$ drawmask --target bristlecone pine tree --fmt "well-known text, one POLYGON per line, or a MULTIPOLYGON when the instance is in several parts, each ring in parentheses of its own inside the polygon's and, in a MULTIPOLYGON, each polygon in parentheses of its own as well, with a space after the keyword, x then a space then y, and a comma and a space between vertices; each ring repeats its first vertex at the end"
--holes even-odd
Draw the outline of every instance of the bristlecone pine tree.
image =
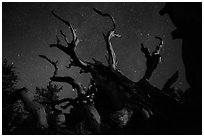
MULTIPOLYGON (((43 55, 39 55, 40 57, 45 59, 54 66, 55 70, 53 75, 50 79, 50 83, 55 82, 64 82, 70 84, 75 92, 76 91, 78 95, 76 99, 66 98, 51 102, 57 105, 68 102, 61 108, 65 109, 71 105, 74 108, 70 110, 70 118, 65 120, 73 126, 83 121, 88 129, 94 134, 138 134, 142 133, 143 134, 160 133, 171 126, 169 122, 171 116, 174 111, 176 105, 177 109, 180 103, 164 92, 153 86, 149 82, 144 76, 139 82, 135 82, 126 77, 117 67, 117 59, 110 40, 115 37, 122 37, 116 31, 116 26, 114 18, 111 15, 94 8, 93 10, 100 15, 111 19, 113 28, 103 35, 106 45, 108 65, 105 65, 101 62, 93 58, 93 63, 82 60, 77 55, 75 51, 79 41, 75 32, 71 24, 66 20, 59 16, 52 10, 52 15, 65 24, 71 31, 73 37, 71 42, 68 41, 66 36, 61 29, 60 32, 65 41, 66 45, 62 44, 57 36, 56 44, 50 44, 51 49, 54 47, 66 53, 70 58, 70 65, 66 68, 75 67, 81 68, 79 73, 91 73, 91 79, 90 86, 86 88, 76 80, 69 76, 58 76, 57 73, 58 69, 57 65, 57 61, 55 62, 43 55)), ((147 68, 149 78, 156 67, 147 68)), ((176 80, 173 81, 166 85, 165 89, 169 89, 170 87, 176 80)), ((150 67, 156 63, 154 59, 152 61, 148 62, 150 67)), ((161 47, 163 43, 160 37, 156 37, 161 40, 159 47, 161 47)))

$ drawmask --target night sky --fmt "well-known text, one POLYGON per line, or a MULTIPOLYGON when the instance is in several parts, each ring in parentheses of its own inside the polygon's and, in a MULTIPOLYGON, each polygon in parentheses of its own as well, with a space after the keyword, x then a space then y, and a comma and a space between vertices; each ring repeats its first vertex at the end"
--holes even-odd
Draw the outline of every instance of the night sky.
MULTIPOLYGON (((53 10, 59 15, 70 22, 74 28, 80 41, 76 50, 78 56, 83 60, 90 61, 92 57, 104 62, 106 65, 105 54, 106 56, 105 42, 102 34, 108 31, 112 26, 110 20, 95 13, 91 8, 97 8, 112 15, 116 22, 116 31, 123 36, 120 38, 113 38, 111 41, 117 56, 118 64, 118 68, 129 78, 134 81, 140 80, 143 76, 146 68, 144 55, 140 50, 140 43, 142 43, 152 51, 154 50, 159 41, 153 37, 157 36, 162 37, 164 41, 163 49, 161 49, 162 63, 158 65, 151 78, 150 81, 156 87, 161 88, 169 77, 179 70, 179 78, 175 85, 185 91, 189 87, 185 79, 185 70, 181 56, 181 48, 182 40, 172 40, 171 33, 175 28, 168 15, 160 16, 158 12, 163 7, 165 3, 137 3, 79 3, 3 3, 2 14, 2 37, 2 51, 3 59, 7 59, 10 63, 14 63, 19 76, 19 80, 18 87, 25 86, 32 92, 34 92, 36 86, 45 88, 49 81, 49 78, 53 75, 54 67, 44 59, 38 57, 39 54, 43 54, 54 61, 59 60, 59 67, 58 76, 71 76, 78 80, 86 86, 88 84, 90 76, 89 74, 79 74, 79 69, 73 67, 68 70, 65 66, 69 64, 69 56, 56 48, 50 48, 48 44, 56 43, 56 34, 63 40, 60 36, 60 28, 65 33, 70 40, 72 37, 69 29, 52 15, 50 11, 53 10)), ((60 96, 75 96, 70 85, 64 84, 64 87, 60 96)), ((58 83, 56 84, 63 85, 63 84, 58 83)))

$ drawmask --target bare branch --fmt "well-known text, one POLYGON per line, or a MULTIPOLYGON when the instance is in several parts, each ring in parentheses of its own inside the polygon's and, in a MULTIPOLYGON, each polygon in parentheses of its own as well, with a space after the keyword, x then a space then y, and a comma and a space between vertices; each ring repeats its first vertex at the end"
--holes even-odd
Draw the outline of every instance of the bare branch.
POLYGON ((59 105, 60 104, 68 101, 69 102, 75 100, 71 98, 66 98, 56 101, 59 105))
POLYGON ((50 47, 56 47, 62 51, 64 52, 71 57, 71 63, 68 68, 70 68, 72 66, 77 66, 85 70, 86 68, 87 70, 87 64, 83 61, 78 58, 74 50, 75 46, 71 46, 69 45, 68 47, 64 47, 62 44, 58 43, 56 44, 50 44, 50 47))
POLYGON ((50 44, 50 47, 56 47, 62 51, 69 55, 69 51, 68 50, 66 46, 65 48, 62 44, 56 43, 58 44, 50 44))
POLYGON ((156 36, 155 38, 160 40, 159 47, 160 49, 163 45, 163 41, 161 37, 156 36))
POLYGON ((171 86, 171 85, 177 81, 179 74, 177 70, 167 81, 163 87, 162 89, 163 91, 167 91, 171 86))
POLYGON ((73 28, 69 22, 60 17, 53 12, 55 11, 52 11, 52 14, 57 18, 63 22, 70 28, 73 38, 72 42, 75 43, 77 41, 77 37, 75 32, 73 28))
POLYGON ((98 14, 102 16, 105 16, 110 17, 111 21, 112 21, 113 25, 112 31, 114 31, 116 27, 115 21, 113 17, 109 14, 107 13, 101 13, 103 12, 95 8, 92 9, 98 14))
POLYGON ((149 58, 151 56, 149 50, 149 49, 144 47, 143 43, 141 43, 141 50, 145 55, 146 58, 149 58))
POLYGON ((78 40, 75 32, 70 23, 57 15, 52 11, 52 14, 57 18, 63 22, 71 29, 73 37, 73 39, 71 43, 69 43, 67 39, 65 34, 61 31, 60 32, 63 37, 64 37, 65 41, 66 42, 68 46, 66 47, 61 44, 60 43, 59 39, 57 37, 57 44, 51 44, 50 47, 56 47, 64 52, 68 55, 69 55, 71 59, 71 64, 66 68, 70 68, 72 66, 77 66, 81 68, 82 69, 87 71, 88 67, 87 68, 87 63, 86 63, 78 58, 75 52, 75 49, 79 41, 78 40))
POLYGON ((84 87, 80 84, 82 83, 77 82, 76 80, 71 77, 67 76, 68 77, 59 77, 53 76, 55 77, 49 78, 53 81, 58 82, 65 82, 71 85, 73 89, 76 89, 79 96, 80 95, 86 93, 84 91, 84 87))
POLYGON ((106 43, 106 47, 108 55, 107 59, 108 61, 109 66, 110 66, 114 69, 116 69, 117 64, 117 60, 116 55, 112 46, 111 41, 110 43, 110 38, 107 37, 109 36, 104 35, 104 36, 106 43))
POLYGON ((60 44, 60 40, 59 40, 58 36, 56 36, 57 40, 57 44, 60 44))
POLYGON ((65 98, 63 99, 50 102, 52 101, 46 101, 38 102, 41 104, 53 104, 58 105, 65 102, 69 102, 73 100, 72 98, 65 98))
POLYGON ((63 36, 65 41, 67 44, 68 46, 69 44, 69 43, 66 36, 62 31, 61 29, 60 32, 62 36, 63 36))
POLYGON ((62 109, 66 109, 67 108, 73 104, 73 100, 72 102, 70 102, 66 104, 63 106, 61 106, 62 109))
POLYGON ((44 55, 40 55, 38 56, 45 59, 53 65, 55 69, 53 77, 54 76, 56 76, 58 68, 57 65, 58 61, 54 62, 52 61, 44 55))
POLYGON ((113 24, 113 28, 109 31, 108 32, 106 35, 104 33, 103 35, 105 39, 106 43, 106 47, 108 54, 108 63, 110 67, 111 65, 111 68, 116 69, 117 63, 117 61, 116 56, 110 41, 112 37, 122 37, 119 34, 115 33, 115 31, 116 27, 114 18, 109 14, 107 13, 101 13, 103 12, 97 9, 93 8, 94 11, 98 14, 102 16, 105 16, 110 17, 111 20, 113 24))
POLYGON ((79 95, 77 98, 73 99, 69 102, 63 106, 60 107, 64 109, 65 109, 72 105, 73 106, 74 106, 79 103, 79 101, 83 98, 79 98, 79 95))

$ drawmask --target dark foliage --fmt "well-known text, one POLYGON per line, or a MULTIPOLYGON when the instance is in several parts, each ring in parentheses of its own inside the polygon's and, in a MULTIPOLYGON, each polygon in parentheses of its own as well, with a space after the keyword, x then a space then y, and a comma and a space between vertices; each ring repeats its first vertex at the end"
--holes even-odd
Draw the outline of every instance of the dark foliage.
POLYGON ((25 118, 27 113, 24 109, 23 107, 23 103, 14 95, 16 90, 16 87, 15 87, 18 81, 18 77, 16 73, 14 64, 9 64, 7 60, 5 59, 3 60, 2 69, 2 109, 2 124, 3 128, 2 133, 5 134, 10 134, 25 118))
POLYGON ((54 102, 59 100, 59 96, 57 95, 62 89, 62 87, 60 87, 57 85, 50 84, 45 88, 40 88, 36 87, 36 92, 34 97, 34 101, 39 102, 37 103, 43 104, 43 105, 46 109, 47 112, 54 111, 56 110, 55 105, 55 103, 54 102))

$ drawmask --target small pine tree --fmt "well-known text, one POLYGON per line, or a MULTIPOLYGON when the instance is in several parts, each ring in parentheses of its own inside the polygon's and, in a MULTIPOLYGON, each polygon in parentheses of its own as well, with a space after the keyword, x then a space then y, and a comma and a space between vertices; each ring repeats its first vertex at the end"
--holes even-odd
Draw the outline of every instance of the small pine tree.
POLYGON ((42 88, 36 87, 36 92, 34 97, 34 101, 38 102, 39 103, 43 104, 47 112, 55 111, 56 110, 55 105, 55 103, 54 102, 58 100, 59 100, 59 96, 57 95, 62 89, 62 87, 57 86, 59 85, 52 84, 48 84, 46 88, 42 88))
POLYGON ((16 89, 16 85, 18 81, 18 77, 15 68, 16 70, 16 68, 13 63, 11 64, 10 65, 6 59, 3 60, 2 69, 2 124, 3 128, 2 133, 5 134, 11 134, 14 129, 21 123, 26 113, 24 109, 23 110, 23 105, 21 101, 15 96, 15 98, 13 98, 12 94, 14 93, 16 89))

